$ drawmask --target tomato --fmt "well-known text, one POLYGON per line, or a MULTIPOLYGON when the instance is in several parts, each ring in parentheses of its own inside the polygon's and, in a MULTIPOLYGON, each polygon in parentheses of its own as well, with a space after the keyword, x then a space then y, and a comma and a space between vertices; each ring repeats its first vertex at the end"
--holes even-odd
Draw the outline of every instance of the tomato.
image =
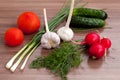
POLYGON ((18 26, 23 32, 23 33, 27 34, 31 34, 39 30, 40 26, 40 19, 39 18, 35 13, 31 12, 25 12, 21 14, 18 18, 17 22, 18 26))
POLYGON ((23 41, 24 39, 24 35, 22 31, 20 29, 16 28, 9 28, 6 32, 4 36, 4 39, 7 45, 10 46, 16 46, 20 45, 23 41))

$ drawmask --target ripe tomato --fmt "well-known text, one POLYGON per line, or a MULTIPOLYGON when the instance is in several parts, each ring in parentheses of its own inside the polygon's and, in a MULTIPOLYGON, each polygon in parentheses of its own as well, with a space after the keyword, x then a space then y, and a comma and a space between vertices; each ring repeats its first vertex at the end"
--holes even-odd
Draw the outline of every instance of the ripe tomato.
POLYGON ((20 29, 16 28, 9 28, 6 32, 4 36, 4 39, 7 45, 10 46, 16 46, 20 45, 23 41, 24 39, 24 35, 22 31, 20 29))
POLYGON ((39 30, 40 26, 40 19, 39 18, 35 13, 31 12, 25 12, 21 14, 18 18, 17 22, 18 26, 23 32, 23 33, 27 34, 31 34, 39 30))

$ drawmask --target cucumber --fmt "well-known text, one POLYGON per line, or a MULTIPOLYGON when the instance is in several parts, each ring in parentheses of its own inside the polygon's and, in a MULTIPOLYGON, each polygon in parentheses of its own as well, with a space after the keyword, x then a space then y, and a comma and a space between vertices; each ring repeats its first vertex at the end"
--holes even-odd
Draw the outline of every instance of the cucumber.
POLYGON ((93 18, 89 18, 78 16, 72 16, 71 22, 70 25, 71 27, 82 28, 101 28, 105 25, 105 21, 101 19, 93 18))
POLYGON ((79 16, 93 18, 97 18, 105 20, 107 17, 108 16, 106 12, 105 11, 96 9, 86 8, 80 7, 82 8, 75 8, 73 11, 73 16, 79 16))

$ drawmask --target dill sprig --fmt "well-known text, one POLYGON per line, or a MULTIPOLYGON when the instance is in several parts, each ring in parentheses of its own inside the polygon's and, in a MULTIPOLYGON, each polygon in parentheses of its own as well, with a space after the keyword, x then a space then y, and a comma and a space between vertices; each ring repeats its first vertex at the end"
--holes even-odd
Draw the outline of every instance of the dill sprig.
POLYGON ((61 77, 62 80, 67 80, 66 74, 67 75, 71 68, 78 67, 81 62, 82 62, 82 58, 79 49, 80 51, 80 46, 73 44, 69 42, 64 42, 59 46, 61 47, 57 48, 51 52, 48 54, 50 55, 38 57, 37 59, 33 60, 34 61, 30 64, 30 68, 40 68, 44 67, 50 70, 51 70, 51 72, 61 77))

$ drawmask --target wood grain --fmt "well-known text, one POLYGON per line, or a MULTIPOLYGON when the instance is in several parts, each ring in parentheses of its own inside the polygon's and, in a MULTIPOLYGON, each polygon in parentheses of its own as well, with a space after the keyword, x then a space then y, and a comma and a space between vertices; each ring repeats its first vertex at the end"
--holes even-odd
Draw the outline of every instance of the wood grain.
MULTIPOLYGON (((0 80, 60 80, 60 79, 56 77, 47 70, 45 69, 38 69, 40 70, 33 69, 29 69, 28 66, 31 61, 36 57, 40 55, 41 51, 41 47, 38 47, 37 49, 31 57, 24 70, 25 71, 20 71, 19 69, 20 65, 15 72, 16 73, 11 73, 10 71, 5 68, 5 65, 11 57, 29 41, 31 40, 34 35, 35 34, 29 35, 25 35, 25 40, 22 45, 21 45, 17 47, 9 47, 5 45, 4 38, 4 34, 7 29, 11 27, 17 27, 16 20, 17 22, 17 18, 22 12, 27 11, 32 11, 36 13, 41 19, 41 25, 43 25, 43 14, 42 10, 45 6, 46 9, 47 7, 48 19, 49 20, 59 11, 63 4, 64 4, 65 0, 0 0, 0 80)), ((102 9, 106 9, 104 10, 108 13, 109 17, 106 21, 105 29, 99 29, 101 36, 105 36, 109 37, 112 41, 112 47, 109 51, 109 55, 106 57, 106 61, 100 60, 93 60, 89 59, 86 55, 84 58, 84 60, 79 68, 75 69, 72 69, 70 73, 68 75, 68 80, 120 80, 120 57, 120 48, 119 44, 120 40, 120 0, 85 0, 81 3, 85 3, 87 2, 89 3, 85 6, 88 7, 102 9)), ((84 38, 85 35, 92 30, 89 31, 77 31, 76 30, 74 39, 77 39, 84 38)), ((44 54, 48 52, 47 51, 43 51, 42 49, 42 53, 44 54)))

